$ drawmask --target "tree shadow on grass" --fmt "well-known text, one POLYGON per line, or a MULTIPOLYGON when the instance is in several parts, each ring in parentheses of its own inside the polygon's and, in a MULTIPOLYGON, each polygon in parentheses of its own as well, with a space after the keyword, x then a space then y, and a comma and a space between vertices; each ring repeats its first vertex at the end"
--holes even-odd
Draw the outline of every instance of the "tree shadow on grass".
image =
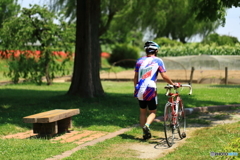
POLYGON ((0 104, 0 124, 13 124, 22 127, 32 128, 32 124, 24 123, 22 119, 23 117, 38 113, 55 109, 80 109, 80 115, 73 116, 74 126, 79 127, 88 127, 92 125, 106 126, 110 125, 115 126, 125 127, 136 123, 138 114, 134 114, 138 108, 138 104, 130 94, 110 94, 106 93, 106 95, 101 97, 93 98, 80 98, 76 96, 67 96, 65 91, 60 91, 39 90, 23 89, 19 90, 17 89, 1 89, 1 93, 0 95, 1 99, 0 104))
MULTIPOLYGON (((80 98, 76 96, 69 96, 65 95, 66 91, 41 90, 25 89, 6 89, 2 88, 0 95, 0 124, 11 124, 26 128, 32 128, 32 124, 24 123, 22 119, 23 117, 38 113, 55 109, 80 109, 80 114, 73 117, 74 126, 79 128, 84 127, 96 126, 108 128, 108 126, 117 126, 123 128, 129 126, 133 124, 137 124, 139 120, 139 112, 138 101, 134 98, 132 94, 126 93, 106 93, 105 96, 93 98, 80 98)), ((190 102, 192 105, 197 107, 200 104, 205 104, 222 105, 221 102, 209 100, 210 101, 196 101, 194 96, 184 96, 184 102, 190 102)), ((161 115, 163 113, 164 105, 167 99, 163 94, 159 94, 160 104, 158 109, 161 115)))
MULTIPOLYGON (((167 144, 166 139, 163 137, 153 136, 151 139, 145 140, 143 138, 139 138, 132 135, 126 134, 120 134, 122 135, 118 135, 123 139, 130 139, 135 141, 139 143, 140 141, 140 144, 144 144, 143 143, 154 145, 153 148, 158 149, 160 147, 169 148, 167 144)), ((179 141, 179 139, 176 139, 176 141, 179 141)))
POLYGON ((141 138, 137 137, 136 137, 132 135, 126 134, 120 134, 119 137, 121 137, 123 139, 130 139, 135 140, 139 142, 144 142, 147 141, 141 138))

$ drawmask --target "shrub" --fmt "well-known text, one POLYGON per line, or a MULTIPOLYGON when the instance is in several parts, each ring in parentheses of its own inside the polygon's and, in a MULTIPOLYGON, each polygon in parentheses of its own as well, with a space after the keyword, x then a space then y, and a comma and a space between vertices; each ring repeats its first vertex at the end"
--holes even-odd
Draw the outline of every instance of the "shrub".
POLYGON ((179 46, 162 46, 158 53, 158 56, 162 57, 173 56, 180 56, 197 55, 240 55, 240 44, 238 43, 233 46, 225 45, 219 46, 214 43, 210 45, 205 45, 197 43, 190 43, 179 46))
POLYGON ((48 85, 52 84, 53 79, 57 73, 62 73, 60 74, 65 75, 65 67, 67 62, 70 62, 74 39, 75 25, 68 25, 63 19, 63 14, 56 15, 45 6, 34 5, 30 9, 24 8, 20 11, 19 16, 13 17, 5 21, 2 26, 0 33, 1 41, 1 46, 2 50, 13 52, 2 58, 8 58, 9 64, 9 72, 5 74, 12 79, 14 83, 18 82, 19 78, 30 79, 38 84, 42 84, 42 77, 45 77, 48 85), (38 50, 42 52, 37 55, 33 55, 32 52, 38 50), (38 41, 39 46, 32 46, 38 41), (59 59, 58 56, 64 56, 64 59, 59 59), (59 24, 54 23, 55 20, 59 20, 59 24), (58 48, 57 50, 54 48, 58 48))
POLYGON ((155 42, 161 46, 177 46, 182 45, 182 43, 175 40, 172 40, 168 38, 162 37, 163 38, 158 38, 153 41, 155 42))
POLYGON ((133 46, 132 46, 125 44, 117 44, 112 51, 112 53, 109 59, 108 59, 110 64, 112 65, 119 66, 127 68, 131 68, 135 66, 136 61, 139 57, 139 49, 133 46))
POLYGON ((221 36, 216 33, 212 34, 211 34, 206 37, 202 42, 204 44, 210 44, 215 43, 220 46, 224 45, 228 45, 233 46, 237 43, 239 42, 237 38, 232 36, 223 35, 221 36))
POLYGON ((238 39, 235 37, 224 35, 222 35, 219 39, 219 45, 228 45, 232 46, 237 43, 238 43, 238 39))

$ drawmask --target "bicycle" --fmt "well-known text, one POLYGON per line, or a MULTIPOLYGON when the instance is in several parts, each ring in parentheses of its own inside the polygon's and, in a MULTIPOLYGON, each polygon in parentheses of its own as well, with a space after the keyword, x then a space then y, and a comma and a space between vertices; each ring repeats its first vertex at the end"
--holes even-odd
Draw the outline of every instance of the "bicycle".
POLYGON ((179 82, 180 86, 179 88, 174 88, 174 86, 169 84, 164 87, 166 90, 166 96, 168 96, 168 101, 165 106, 164 113, 164 126, 165 138, 168 146, 170 147, 173 145, 175 136, 175 132, 177 129, 180 139, 182 139, 186 137, 186 131, 185 133, 186 125, 186 116, 185 114, 183 102, 180 96, 178 89, 182 87, 189 87, 190 90, 189 95, 193 94, 192 93, 192 86, 188 84, 180 84, 179 82), (171 92, 172 89, 174 89, 174 92, 171 92))

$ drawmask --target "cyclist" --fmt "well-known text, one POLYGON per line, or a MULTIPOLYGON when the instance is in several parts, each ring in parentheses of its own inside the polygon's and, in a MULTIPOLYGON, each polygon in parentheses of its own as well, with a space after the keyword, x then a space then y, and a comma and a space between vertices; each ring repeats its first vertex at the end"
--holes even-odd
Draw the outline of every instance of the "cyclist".
POLYGON ((166 73, 166 69, 162 60, 156 56, 160 47, 158 44, 152 41, 147 41, 144 46, 144 49, 146 53, 146 56, 144 56, 138 59, 135 66, 134 85, 135 89, 134 93, 134 97, 138 98, 140 109, 140 126, 142 127, 143 131, 143 139, 149 139, 151 138, 151 134, 149 126, 152 123, 156 116, 157 106, 158 103, 157 98, 157 89, 156 84, 158 73, 158 72, 162 75, 163 80, 172 85, 175 85, 166 73), (148 112, 149 110, 149 115, 147 114, 148 112))

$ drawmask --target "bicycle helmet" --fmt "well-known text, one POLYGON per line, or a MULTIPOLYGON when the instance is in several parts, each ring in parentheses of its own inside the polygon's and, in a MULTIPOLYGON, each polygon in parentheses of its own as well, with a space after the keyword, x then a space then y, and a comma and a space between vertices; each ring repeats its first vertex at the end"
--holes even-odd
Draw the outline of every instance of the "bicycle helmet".
POLYGON ((147 41, 144 46, 145 51, 148 53, 155 53, 156 51, 157 50, 161 47, 156 43, 152 41, 147 41))

